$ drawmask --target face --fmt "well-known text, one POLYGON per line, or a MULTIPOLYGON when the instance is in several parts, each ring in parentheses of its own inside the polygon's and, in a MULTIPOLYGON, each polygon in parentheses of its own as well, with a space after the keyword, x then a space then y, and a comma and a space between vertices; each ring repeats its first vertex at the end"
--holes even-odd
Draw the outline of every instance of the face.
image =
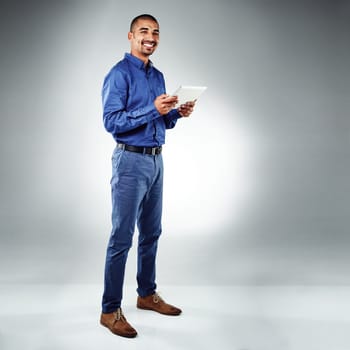
POLYGON ((148 62, 149 56, 152 55, 158 45, 159 41, 159 27, 157 23, 151 20, 145 19, 140 19, 134 24, 133 31, 128 33, 128 38, 130 42, 131 46, 131 54, 139 58, 145 62, 148 62))

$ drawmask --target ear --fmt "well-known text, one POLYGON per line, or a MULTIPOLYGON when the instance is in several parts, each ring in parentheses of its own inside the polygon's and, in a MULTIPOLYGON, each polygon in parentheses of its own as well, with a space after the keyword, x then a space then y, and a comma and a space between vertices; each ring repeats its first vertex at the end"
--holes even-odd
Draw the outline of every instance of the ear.
POLYGON ((132 32, 128 32, 128 40, 131 40, 133 36, 133 33, 132 32))

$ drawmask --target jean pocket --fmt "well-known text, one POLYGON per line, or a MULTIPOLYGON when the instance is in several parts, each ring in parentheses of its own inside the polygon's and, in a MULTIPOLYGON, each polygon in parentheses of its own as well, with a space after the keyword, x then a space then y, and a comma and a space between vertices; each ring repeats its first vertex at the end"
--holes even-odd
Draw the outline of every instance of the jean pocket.
POLYGON ((123 154, 125 152, 122 149, 116 148, 113 153, 112 158, 112 164, 113 170, 118 168, 119 165, 123 154))

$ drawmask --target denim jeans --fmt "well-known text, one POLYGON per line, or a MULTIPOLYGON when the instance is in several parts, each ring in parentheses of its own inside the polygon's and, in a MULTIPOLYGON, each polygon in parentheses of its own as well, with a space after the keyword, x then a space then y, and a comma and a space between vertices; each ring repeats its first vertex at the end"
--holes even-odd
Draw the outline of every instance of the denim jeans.
POLYGON ((112 203, 112 230, 107 249, 105 268, 105 279, 102 303, 102 312, 111 313, 121 306, 125 268, 129 250, 131 246, 136 223, 139 233, 138 239, 137 282, 138 286, 137 293, 142 297, 150 295, 156 290, 155 276, 156 272, 155 266, 158 240, 161 234, 162 196, 163 188, 163 164, 162 155, 150 155, 131 152, 116 148, 112 157, 112 177, 111 181, 112 203))

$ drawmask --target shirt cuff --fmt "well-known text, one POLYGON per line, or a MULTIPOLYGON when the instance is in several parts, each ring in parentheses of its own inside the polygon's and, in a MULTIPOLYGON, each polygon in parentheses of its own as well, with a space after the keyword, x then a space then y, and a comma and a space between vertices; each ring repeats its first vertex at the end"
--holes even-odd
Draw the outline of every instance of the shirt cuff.
POLYGON ((161 115, 155 107, 154 104, 152 104, 146 107, 146 111, 148 119, 148 121, 152 121, 153 120, 161 117, 161 115))
POLYGON ((174 121, 180 118, 182 118, 182 117, 178 111, 177 109, 172 109, 166 116, 166 118, 170 121, 174 121))

